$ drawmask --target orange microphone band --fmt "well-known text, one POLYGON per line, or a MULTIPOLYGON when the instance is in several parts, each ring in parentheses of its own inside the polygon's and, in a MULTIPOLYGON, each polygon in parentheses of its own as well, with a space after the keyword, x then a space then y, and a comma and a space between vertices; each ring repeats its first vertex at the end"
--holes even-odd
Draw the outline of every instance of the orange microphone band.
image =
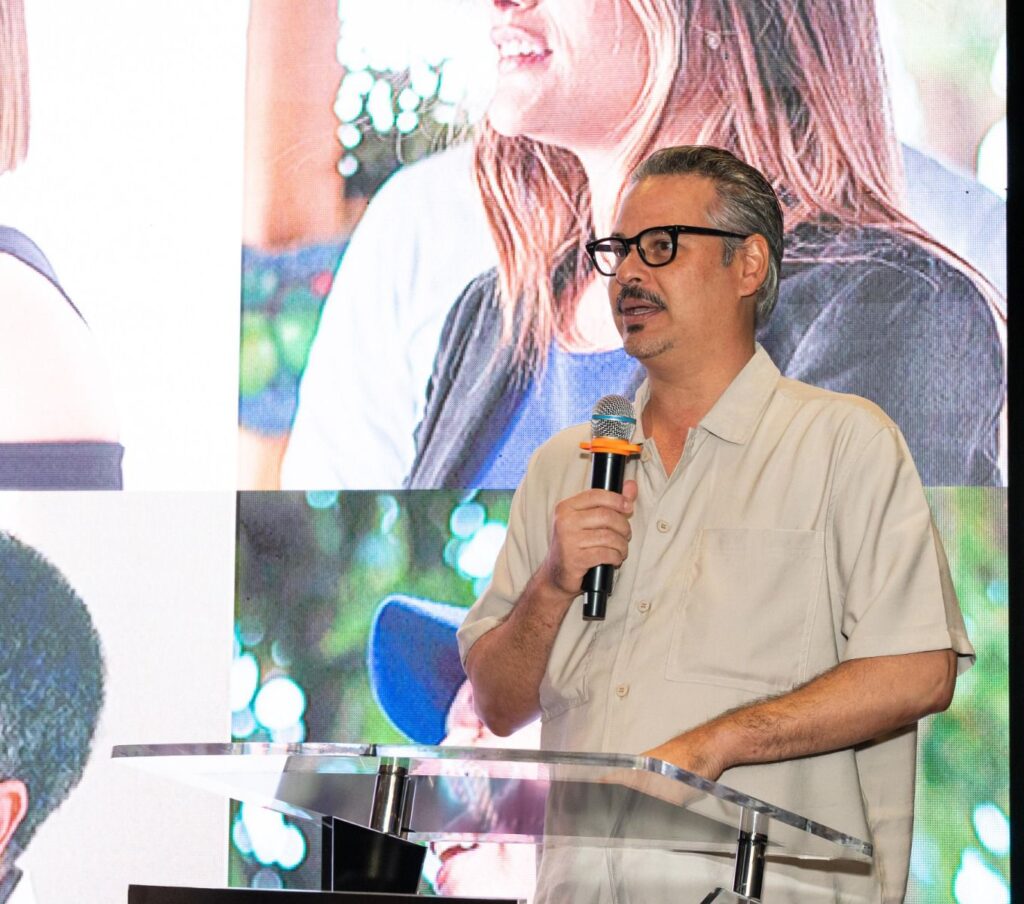
POLYGON ((621 439, 606 437, 596 437, 590 441, 580 443, 580 448, 591 453, 607 453, 627 455, 636 455, 642 451, 642 446, 621 439))

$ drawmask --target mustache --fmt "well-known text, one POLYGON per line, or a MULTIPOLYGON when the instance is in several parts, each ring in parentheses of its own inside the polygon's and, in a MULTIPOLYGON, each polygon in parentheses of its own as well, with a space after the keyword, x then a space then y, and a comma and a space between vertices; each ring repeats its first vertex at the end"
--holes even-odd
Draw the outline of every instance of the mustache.
POLYGON ((657 294, 638 286, 632 285, 625 285, 620 288, 616 300, 616 307, 619 314, 623 313, 623 302, 628 299, 638 300, 643 301, 662 309, 667 307, 663 299, 657 294))

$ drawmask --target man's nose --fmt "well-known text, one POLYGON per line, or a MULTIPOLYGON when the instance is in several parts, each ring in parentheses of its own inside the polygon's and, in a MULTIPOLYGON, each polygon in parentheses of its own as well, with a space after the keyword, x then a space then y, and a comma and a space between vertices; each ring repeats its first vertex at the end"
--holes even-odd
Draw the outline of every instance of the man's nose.
POLYGON ((635 284, 643 281, 647 274, 647 268, 640 257, 636 247, 630 246, 626 255, 618 265, 614 278, 619 285, 635 284))

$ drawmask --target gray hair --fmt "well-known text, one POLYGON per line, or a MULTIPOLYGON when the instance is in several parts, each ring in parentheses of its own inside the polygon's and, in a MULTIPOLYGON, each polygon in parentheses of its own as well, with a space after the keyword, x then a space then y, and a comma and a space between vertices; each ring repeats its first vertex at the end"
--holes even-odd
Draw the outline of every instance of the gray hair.
MULTIPOLYGON (((634 184, 648 178, 662 176, 698 175, 711 180, 715 186, 719 203, 709 214, 709 220, 714 227, 746 235, 759 234, 765 238, 770 252, 766 277, 755 294, 756 323, 761 324, 768 318, 778 298, 781 263, 783 255, 783 215, 777 196, 768 180, 756 169, 726 150, 709 146, 680 146, 660 149, 652 154, 633 171, 630 181, 634 184)), ((743 239, 722 238, 724 244, 723 265, 730 264, 743 239)))

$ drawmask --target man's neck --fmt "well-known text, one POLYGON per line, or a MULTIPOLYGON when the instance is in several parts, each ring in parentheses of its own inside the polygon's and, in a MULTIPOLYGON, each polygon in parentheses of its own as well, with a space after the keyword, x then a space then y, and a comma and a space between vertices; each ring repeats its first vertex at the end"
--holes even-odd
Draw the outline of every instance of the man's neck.
POLYGON ((681 454, 689 430, 696 427, 711 409, 754 354, 754 344, 752 338, 748 344, 742 342, 731 351, 723 351, 700 361, 692 359, 669 368, 654 359, 647 368, 649 397, 642 413, 642 422, 645 436, 653 438, 667 473, 671 474, 681 454))

